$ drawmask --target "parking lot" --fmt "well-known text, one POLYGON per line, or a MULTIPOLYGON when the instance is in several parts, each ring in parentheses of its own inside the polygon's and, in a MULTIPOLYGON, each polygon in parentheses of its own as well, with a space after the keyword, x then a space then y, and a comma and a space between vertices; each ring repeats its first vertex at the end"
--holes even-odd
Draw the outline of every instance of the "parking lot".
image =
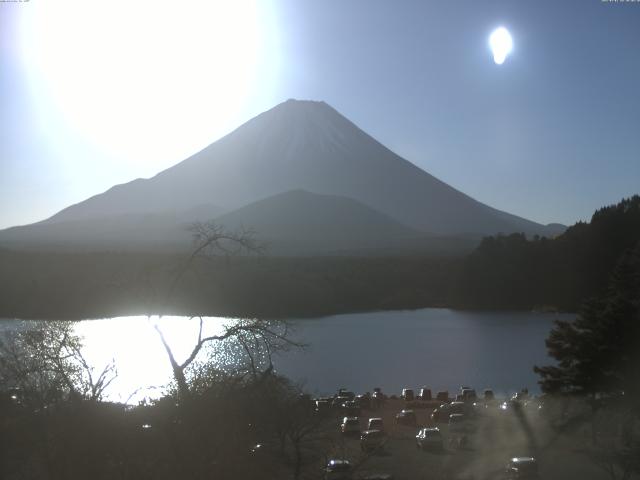
POLYGON ((349 460, 354 468, 353 478, 365 478, 371 475, 387 474, 396 480, 423 479, 482 479, 505 478, 505 466, 511 457, 536 457, 541 479, 604 479, 610 477, 592 463, 584 452, 589 433, 585 428, 564 429, 561 434, 557 429, 551 428, 549 420, 538 402, 511 404, 497 400, 486 405, 479 402, 468 410, 470 418, 465 445, 460 445, 458 441, 463 435, 450 433, 448 423, 435 423, 429 415, 440 402, 413 402, 409 404, 401 399, 387 399, 383 407, 376 409, 362 409, 359 416, 362 431, 367 428, 367 420, 371 417, 382 417, 387 440, 382 447, 372 452, 362 452, 359 435, 342 435, 339 431, 340 417, 336 415, 336 433, 335 446, 331 452, 330 457, 349 460), (431 427, 437 426, 441 430, 443 441, 443 449, 424 450, 417 448, 415 436, 420 426, 431 427), (423 408, 413 408, 417 418, 416 426, 397 425, 395 415, 408 406, 423 408))

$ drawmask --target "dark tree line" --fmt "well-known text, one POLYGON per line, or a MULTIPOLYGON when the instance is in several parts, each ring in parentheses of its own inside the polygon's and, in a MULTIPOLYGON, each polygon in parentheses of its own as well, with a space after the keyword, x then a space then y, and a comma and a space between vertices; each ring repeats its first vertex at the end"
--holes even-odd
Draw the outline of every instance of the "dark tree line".
POLYGON ((8 318, 58 318, 79 319, 163 313, 167 314, 275 318, 330 315, 347 312, 444 306, 448 304, 450 287, 459 259, 412 256, 400 257, 236 257, 198 258, 194 260, 194 269, 184 274, 170 301, 163 301, 159 296, 169 290, 175 278, 176 265, 182 265, 183 259, 177 255, 111 252, 76 254, 0 251, 0 288, 4 293, 0 298, 0 316, 8 318), (149 292, 158 291, 156 298, 149 292))
POLYGON ((640 240, 640 196, 636 195, 619 203, 596 211, 589 223, 578 223, 556 238, 552 239, 536 237, 528 239, 522 234, 485 238, 477 249, 465 260, 454 288, 454 303, 458 306, 469 308, 491 308, 528 309, 551 306, 562 310, 577 311, 582 301, 600 294, 605 290, 608 279, 619 260, 626 250, 633 248, 640 240))

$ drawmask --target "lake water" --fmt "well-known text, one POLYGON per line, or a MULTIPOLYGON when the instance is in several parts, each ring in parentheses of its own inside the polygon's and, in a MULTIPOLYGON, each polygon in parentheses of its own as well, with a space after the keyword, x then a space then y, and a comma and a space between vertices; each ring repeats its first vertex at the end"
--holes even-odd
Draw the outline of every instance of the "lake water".
MULTIPOLYGON (((550 364, 544 342, 555 318, 573 318, 569 315, 515 312, 469 312, 444 309, 422 309, 411 311, 393 311, 342 315, 293 321, 295 339, 308 344, 306 348, 276 355, 274 364, 278 372, 304 384, 307 390, 315 394, 331 394, 339 387, 347 387, 358 392, 371 391, 376 385, 388 393, 399 393, 403 387, 417 388, 426 385, 434 391, 444 389, 455 391, 462 385, 470 385, 478 389, 493 388, 495 392, 506 394, 527 386, 533 393, 538 390, 532 366, 550 364)), ((109 388, 108 399, 134 402, 146 397, 158 397, 172 376, 167 356, 154 326, 160 327, 178 359, 186 358, 197 337, 198 321, 180 317, 149 318, 145 317, 121 317, 112 319, 82 321, 77 323, 75 329, 84 339, 84 353, 90 364, 99 370, 113 359, 119 376, 109 388)), ((205 333, 220 332, 231 319, 205 318, 205 333)), ((30 322, 0 319, 0 329, 15 329, 30 322)), ((221 365, 231 362, 228 349, 220 349, 215 352, 221 365)))

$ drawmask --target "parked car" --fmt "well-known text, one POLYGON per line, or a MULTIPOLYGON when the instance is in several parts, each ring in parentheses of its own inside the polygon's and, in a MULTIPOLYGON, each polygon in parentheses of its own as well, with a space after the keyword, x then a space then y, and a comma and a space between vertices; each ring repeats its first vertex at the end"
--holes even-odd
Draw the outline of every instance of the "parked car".
POLYGON ((510 480, 532 479, 536 479, 539 477, 538 472, 538 465, 536 459, 532 457, 513 457, 509 462, 505 468, 505 477, 510 480))
POLYGON ((355 401, 357 401, 362 409, 370 409, 371 407, 371 396, 368 392, 364 394, 356 396, 355 401))
POLYGON ((366 430, 362 432, 360 444, 363 451, 369 451, 377 450, 383 447, 386 442, 387 437, 384 431, 378 430, 366 430))
POLYGON ((488 414, 490 408, 494 407, 493 401, 488 403, 484 401, 477 401, 472 403, 469 409, 468 408, 468 413, 472 413, 474 417, 480 416, 484 416, 488 414))
POLYGON ((385 397, 383 393, 379 391, 375 391, 372 395, 371 402, 371 407, 375 409, 383 406, 385 402, 385 397))
POLYGON ((367 426, 367 430, 377 430, 384 431, 384 428, 383 419, 378 417, 372 417, 374 418, 369 418, 367 426))
POLYGON ((352 466, 348 460, 340 459, 331 459, 327 464, 325 471, 324 480, 351 480, 353 477, 353 470, 352 466))
POLYGON ((326 412, 330 410, 331 404, 329 400, 325 399, 318 399, 317 401, 316 399, 315 411, 318 413, 322 413, 326 412))
POLYGON ((359 416, 361 411, 360 407, 358 402, 354 401, 346 401, 341 405, 341 409, 344 415, 347 416, 359 416))
POLYGON ((344 388, 340 388, 339 390, 338 388, 338 396, 343 397, 348 397, 348 400, 354 400, 356 395, 355 394, 355 393, 344 388))
POLYGON ((449 433, 453 435, 465 435, 472 432, 474 428, 473 424, 469 420, 468 415, 458 413, 454 413, 449 415, 449 419, 448 423, 449 427, 449 433))
POLYGON ((418 399, 424 401, 431 401, 432 399, 432 393, 430 389, 426 387, 422 387, 419 392, 418 399))
POLYGON ((534 414, 538 415, 542 414, 543 403, 540 398, 533 397, 523 403, 526 410, 534 414))
POLYGON ((416 444, 418 448, 423 449, 443 449, 443 440, 442 435, 438 427, 430 427, 420 429, 416 436, 416 444))
POLYGON ((404 409, 396 415, 396 423, 403 425, 412 426, 417 426, 417 419, 416 415, 414 411, 409 409, 404 409))
POLYGON ((449 415, 454 414, 460 414, 465 413, 466 407, 464 402, 454 402, 449 403, 445 403, 434 409, 431 415, 431 419, 436 422, 445 423, 449 421, 449 415))
POLYGON ((462 395, 462 400, 466 402, 475 402, 477 399, 477 395, 475 389, 468 388, 464 388, 461 393, 462 395))
POLYGON ((513 400, 521 402, 525 402, 529 400, 530 398, 529 393, 527 388, 523 388, 520 392, 518 392, 513 395, 512 394, 511 400, 513 400))
POLYGON ((335 408, 341 408, 342 406, 345 402, 351 401, 351 397, 342 395, 338 395, 332 399, 332 407, 335 408))
POLYGON ((341 432, 346 435, 353 434, 360 434, 360 421, 358 417, 344 417, 341 426, 341 432))
POLYGON ((408 401, 412 401, 415 399, 414 390, 409 388, 405 388, 402 390, 402 394, 401 396, 403 400, 408 401))
POLYGON ((448 391, 439 391, 436 396, 436 400, 444 402, 448 402, 449 400, 449 395, 448 391))

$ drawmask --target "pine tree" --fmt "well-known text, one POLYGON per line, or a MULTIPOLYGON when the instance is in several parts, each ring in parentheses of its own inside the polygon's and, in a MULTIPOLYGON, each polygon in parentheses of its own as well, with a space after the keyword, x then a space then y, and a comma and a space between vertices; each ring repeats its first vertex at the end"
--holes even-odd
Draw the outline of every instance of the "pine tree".
POLYGON ((606 292, 600 297, 586 302, 575 321, 557 321, 546 342, 549 354, 559 362, 554 366, 534 367, 534 371, 541 376, 540 384, 544 392, 594 395, 599 394, 624 394, 625 398, 637 404, 640 397, 640 242, 635 249, 624 253, 613 274, 606 292))

